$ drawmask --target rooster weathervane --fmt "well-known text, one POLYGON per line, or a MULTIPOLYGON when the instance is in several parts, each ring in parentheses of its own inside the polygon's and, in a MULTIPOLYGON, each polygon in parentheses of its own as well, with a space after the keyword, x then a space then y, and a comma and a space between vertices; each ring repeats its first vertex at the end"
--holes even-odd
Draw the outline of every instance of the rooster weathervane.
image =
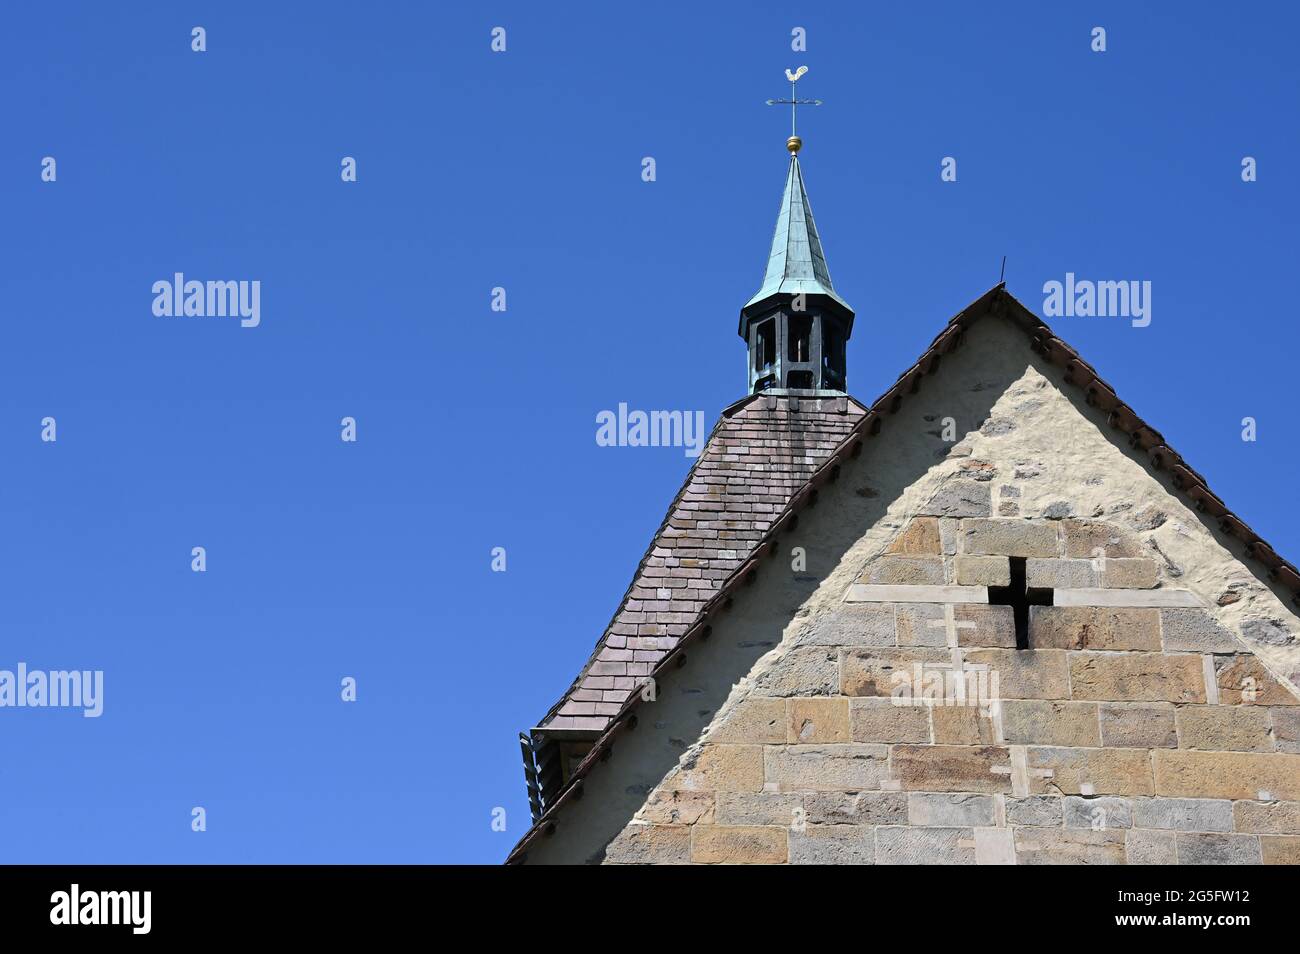
POLYGON ((798 106, 822 106, 822 101, 814 99, 799 99, 796 95, 796 85, 799 79, 808 72, 808 66, 800 66, 795 70, 786 69, 785 74, 791 85, 791 94, 789 99, 770 99, 766 101, 766 105, 791 105, 791 134, 787 142, 787 148, 791 154, 797 154, 802 145, 802 140, 796 135, 796 111, 798 106))

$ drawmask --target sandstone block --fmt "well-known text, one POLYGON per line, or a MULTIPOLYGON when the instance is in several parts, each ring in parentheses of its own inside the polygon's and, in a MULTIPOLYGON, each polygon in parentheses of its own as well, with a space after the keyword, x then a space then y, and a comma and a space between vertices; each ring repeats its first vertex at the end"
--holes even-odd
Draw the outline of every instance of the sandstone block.
POLYGON ((631 823, 620 832, 605 849, 605 863, 616 864, 688 864, 691 859, 691 828, 684 826, 671 826, 631 823))
POLYGON ((1232 803, 1234 828, 1237 832, 1268 834, 1293 834, 1300 835, 1300 801, 1279 801, 1267 802, 1242 800, 1232 803))
POLYGON ((931 741, 929 707, 922 705, 895 705, 892 699, 867 697, 850 699, 850 727, 852 740, 856 742, 879 743, 910 742, 924 743, 931 741))
POLYGON ((1260 836, 1240 834, 1208 834, 1179 832, 1176 836, 1178 863, 1184 865, 1262 864, 1260 836))
POLYGON ((912 519, 887 548, 886 553, 905 555, 941 555, 939 524, 937 517, 929 516, 922 516, 912 519))
POLYGON ((902 792, 820 792, 801 795, 806 813, 807 820, 810 825, 842 826, 846 825, 863 826, 888 824, 892 825, 905 824, 907 820, 907 794, 902 792))
POLYGON ((719 792, 715 817, 719 825, 776 825, 783 828, 797 829, 801 822, 806 825, 831 825, 835 827, 907 824, 907 794, 897 792, 719 792))
POLYGON ((1049 746, 1097 746, 1101 744, 1096 703, 1029 700, 1004 700, 1001 704, 1004 741, 1011 744, 1027 744, 1049 746))
POLYGON ((847 649, 842 651, 839 669, 842 673, 842 693, 848 696, 891 696, 895 687, 901 682, 911 686, 914 679, 917 664, 948 662, 949 656, 944 650, 919 648, 886 649, 847 649))
POLYGON ((657 825, 690 825, 698 822, 709 823, 713 821, 715 806, 715 796, 713 792, 693 792, 656 789, 636 815, 638 820, 657 825))
POLYGON ((946 583, 943 563, 941 557, 908 557, 887 555, 878 558, 867 567, 868 577, 863 582, 888 585, 940 585, 946 583))
POLYGON ((1206 653, 1236 653, 1244 647, 1206 611, 1194 608, 1167 608, 1160 611, 1162 625, 1164 650, 1171 651, 1206 653))
POLYGON ((988 517, 991 511, 991 493, 988 483, 969 480, 954 479, 946 482, 935 494, 923 509, 924 513, 945 518, 988 517))
POLYGON ((1180 748, 1222 751, 1272 752, 1274 748, 1270 727, 1270 711, 1267 707, 1208 705, 1206 706, 1179 706, 1176 715, 1180 748))
MULTIPOLYGON (((953 606, 953 629, 960 647, 991 647, 1014 648, 1016 644, 1012 607, 977 603, 963 603, 953 606)), ((937 603, 899 603, 897 631, 899 646, 947 647, 949 638, 945 606, 937 603)))
POLYGON ((1177 865, 1176 834, 1170 831, 1156 831, 1135 829, 1129 831, 1126 838, 1127 860, 1128 865, 1177 865))
POLYGON ((800 795, 770 792, 719 792, 716 796, 715 820, 717 825, 735 827, 772 826, 791 827, 805 812, 800 795))
POLYGON ((1241 799, 1259 799, 1259 792, 1267 792, 1271 798, 1286 800, 1300 800, 1300 755, 1273 753, 1242 753, 1160 749, 1153 752, 1157 793, 1166 796, 1241 799))
POLYGON ((989 795, 924 793, 911 793, 908 797, 908 823, 914 826, 937 827, 962 827, 993 826, 995 822, 994 797, 989 795))
POLYGON ((1233 830, 1233 818, 1232 803, 1228 800, 1156 797, 1156 798, 1134 800, 1134 824, 1139 828, 1211 832, 1228 832, 1233 830))
POLYGON ((949 556, 955 555, 958 551, 960 536, 960 520, 953 518, 944 517, 939 519, 940 539, 942 554, 949 556))
POLYGON ((1027 754, 1030 770, 1030 791, 1037 794, 1057 790, 1067 794, 1152 795, 1154 789, 1149 755, 1145 750, 1047 747, 1030 747, 1027 754), (1050 770, 1050 777, 1036 773, 1050 770))
POLYGON ((775 697, 798 696, 826 696, 838 694, 840 681, 839 659, 840 651, 834 647, 800 646, 791 648, 766 671, 760 674, 755 681, 755 694, 775 697))
POLYGON ((1062 528, 1065 547, 1065 555, 1069 557, 1091 559, 1097 556, 1099 550, 1104 557, 1137 558, 1145 555, 1139 540, 1121 529, 1105 523, 1085 520, 1067 520, 1062 522, 1062 528))
POLYGON ((1127 829, 1133 827, 1133 812, 1130 800, 1122 797, 1112 796, 1102 796, 1087 798, 1076 796, 1065 796, 1063 800, 1063 815, 1064 827, 1068 829, 1088 829, 1092 830, 1127 829))
POLYGON ((884 826, 876 828, 876 864, 936 865, 975 864, 974 832, 968 828, 916 828, 884 826))
POLYGON ((1010 565, 1007 557, 992 555, 963 555, 954 557, 956 581, 959 585, 1001 586, 1010 586, 1010 565))
POLYGON ((1055 525, 1015 519, 967 519, 962 522, 963 552, 978 555, 997 555, 1027 557, 1056 557, 1058 552, 1057 530, 1055 525))
POLYGON ((775 784, 779 791, 847 791, 878 790, 881 782, 888 777, 888 747, 875 745, 848 743, 827 745, 793 745, 767 747, 765 763, 766 781, 775 784))
POLYGON ((896 603, 898 646, 903 647, 945 647, 947 642, 944 605, 935 603, 896 603))
POLYGON ((1016 648, 1014 614, 1011 606, 971 603, 954 606, 954 618, 957 628, 958 646, 965 647, 1016 648))
POLYGON ((907 791, 994 793, 1010 793, 1011 782, 1009 773, 994 773, 994 766, 1010 768, 1010 750, 1000 746, 920 745, 898 744, 891 748, 891 762, 893 777, 907 791))
POLYGON ((1100 577, 1100 585, 1109 588, 1154 588, 1159 580, 1158 567, 1154 560, 1131 558, 1118 558, 1104 560, 1100 577))
POLYGON ((1300 754, 1300 707, 1271 707, 1270 712, 1273 729, 1274 740, 1278 751, 1296 754, 1300 754))
POLYGON ((1292 706, 1300 705, 1300 700, 1276 680, 1255 656, 1247 654, 1215 657, 1216 674, 1221 704, 1229 705, 1246 704, 1261 705, 1292 706))
POLYGON ((759 696, 750 696, 739 701, 731 712, 723 716, 720 722, 710 733, 709 741, 716 743, 777 743, 786 741, 786 703, 784 699, 759 696))
POLYGON ((677 773, 664 781, 664 790, 693 791, 760 791, 764 782, 763 746, 734 744, 705 744, 697 751, 687 756, 677 773))
POLYGON ((1125 832, 1120 830, 1061 830, 1042 828, 1017 828, 1015 832, 1017 863, 1029 865, 1080 864, 1125 864, 1125 832))
POLYGON ((1066 652, 1061 650, 971 649, 964 655, 967 662, 974 665, 985 665, 998 676, 999 693, 1002 699, 1068 699, 1070 694, 1067 667, 1066 652))
POLYGON ((836 646, 882 647, 896 645, 894 610, 893 604, 842 603, 814 618, 794 640, 792 646, 836 646))
POLYGON ((1159 610, 1146 608, 1105 608, 1058 606, 1032 606, 1030 610, 1030 645, 1036 649, 1109 650, 1140 650, 1160 652, 1161 646, 1159 610))
POLYGON ((1079 559, 1034 558, 1027 560, 1027 585, 1031 587, 1046 588, 1066 588, 1093 587, 1098 585, 1097 573, 1091 561, 1079 559))
POLYGON ((812 744, 849 742, 851 738, 849 720, 849 700, 842 697, 826 698, 791 698, 787 700, 788 714, 786 741, 793 743, 805 743, 812 744))
POLYGON ((870 827, 842 826, 807 827, 803 832, 791 832, 789 836, 790 864, 832 865, 839 864, 869 865, 875 862, 875 849, 874 829, 870 827))
POLYGON ((931 714, 934 742, 941 744, 968 745, 992 745, 997 743, 993 722, 988 710, 974 704, 960 705, 944 705, 931 707, 931 714))
POLYGON ((1205 683, 1200 656, 1170 656, 1153 653, 1132 652, 1113 655, 1085 653, 1072 654, 1070 662, 1071 698, 1104 701, 1162 701, 1186 703, 1205 703, 1205 683))
POLYGON ((1050 795, 1019 797, 1007 796, 1005 800, 1006 821, 1009 825, 1039 827, 1061 827, 1063 822, 1063 800, 1060 796, 1050 795))
POLYGON ((713 864, 785 864, 788 858, 788 834, 786 829, 775 827, 739 827, 711 825, 698 825, 691 828, 691 860, 696 863, 713 864))
POLYGON ((1174 748, 1178 745, 1173 705, 1166 703, 1102 703, 1099 708, 1101 738, 1104 746, 1113 747, 1154 748, 1163 747, 1174 748))
POLYGON ((1300 836, 1275 836, 1265 835, 1259 837, 1262 851, 1262 863, 1268 865, 1295 865, 1300 864, 1300 836))

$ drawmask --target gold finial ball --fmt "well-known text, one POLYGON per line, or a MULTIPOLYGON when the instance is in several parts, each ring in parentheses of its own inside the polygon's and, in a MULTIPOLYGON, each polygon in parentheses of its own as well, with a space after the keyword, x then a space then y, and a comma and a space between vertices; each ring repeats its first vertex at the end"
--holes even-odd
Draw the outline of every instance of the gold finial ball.
POLYGON ((800 151, 802 144, 801 138, 797 136, 790 136, 787 141, 787 149, 792 155, 796 154, 800 151))

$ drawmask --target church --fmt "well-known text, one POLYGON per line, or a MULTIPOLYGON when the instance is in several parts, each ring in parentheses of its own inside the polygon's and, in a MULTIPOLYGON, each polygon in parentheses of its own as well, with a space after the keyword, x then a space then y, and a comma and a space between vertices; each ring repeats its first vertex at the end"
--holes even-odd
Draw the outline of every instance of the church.
POLYGON ((848 394, 846 357, 855 311, 833 286, 792 135, 787 176, 763 284, 741 309, 738 330, 749 354, 746 396, 724 409, 585 666, 536 726, 520 736, 533 824, 506 859, 508 864, 1300 864, 1300 574, 1211 491, 1204 478, 1057 333, 999 284, 964 306, 882 396, 868 404, 848 394))

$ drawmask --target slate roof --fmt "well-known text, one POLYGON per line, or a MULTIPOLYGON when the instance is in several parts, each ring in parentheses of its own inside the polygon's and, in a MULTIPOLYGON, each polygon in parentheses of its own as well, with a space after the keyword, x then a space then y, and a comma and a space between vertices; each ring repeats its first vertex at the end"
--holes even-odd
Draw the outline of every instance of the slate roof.
POLYGON ((741 311, 777 294, 819 294, 828 296, 851 312, 851 308, 834 290, 818 232, 815 224, 797 156, 792 156, 789 171, 775 230, 769 259, 762 285, 741 311))
POLYGON ((747 560, 778 514, 861 419, 866 410, 851 398, 759 394, 741 400, 724 411, 643 558, 620 607, 576 681, 540 723, 542 730, 601 730, 666 653, 673 649, 726 579, 747 560))
MULTIPOLYGON (((654 677, 669 667, 685 661, 686 651, 696 639, 708 638, 712 615, 725 611, 734 592, 757 571, 762 558, 772 550, 779 535, 791 529, 800 509, 811 502, 818 486, 838 477, 842 461, 859 455, 866 443, 882 432, 883 422, 900 408, 907 395, 921 388, 924 377, 937 371, 942 356, 959 348, 966 328, 989 314, 1004 314, 1029 337, 1031 347, 1052 363, 1065 368, 1067 383, 1084 389, 1086 402, 1107 411, 1110 425, 1128 435, 1130 446, 1147 453, 1155 469, 1169 471, 1175 489, 1183 494, 1197 511, 1217 520, 1221 531, 1243 543, 1242 557, 1261 563, 1270 579, 1292 592, 1291 603, 1300 609, 1300 570, 1281 556, 1209 490, 1203 477, 1195 471, 1165 441, 1162 435, 1138 416, 1090 366, 1044 322, 998 284, 953 317, 916 362, 864 414, 859 403, 848 397, 846 407, 854 409, 854 420, 838 445, 817 458, 821 463, 815 465, 781 511, 773 515, 749 551, 749 557, 738 564, 671 647, 662 653, 647 675, 654 677)), ((641 694, 631 693, 614 717, 602 713, 603 731, 560 790, 547 799, 545 811, 509 854, 506 864, 518 864, 526 860, 528 846, 538 837, 555 831, 557 811, 568 801, 581 797, 586 774, 603 761, 620 731, 635 728, 641 694)), ((730 407, 724 415, 663 526, 667 527, 727 420, 728 414, 771 399, 759 394, 730 407)), ((725 455, 740 460, 743 443, 725 455)))

